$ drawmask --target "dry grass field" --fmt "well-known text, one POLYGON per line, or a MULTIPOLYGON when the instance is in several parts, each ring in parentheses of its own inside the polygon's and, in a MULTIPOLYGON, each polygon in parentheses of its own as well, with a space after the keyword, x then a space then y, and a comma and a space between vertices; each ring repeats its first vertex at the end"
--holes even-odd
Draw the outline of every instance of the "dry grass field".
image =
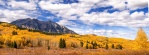
POLYGON ((111 49, 107 50, 103 49, 84 49, 80 48, 68 49, 53 49, 47 50, 47 48, 43 47, 33 47, 31 48, 21 49, 7 48, 1 48, 0 51, 0 55, 149 55, 149 50, 126 50, 124 49, 125 50, 111 49))

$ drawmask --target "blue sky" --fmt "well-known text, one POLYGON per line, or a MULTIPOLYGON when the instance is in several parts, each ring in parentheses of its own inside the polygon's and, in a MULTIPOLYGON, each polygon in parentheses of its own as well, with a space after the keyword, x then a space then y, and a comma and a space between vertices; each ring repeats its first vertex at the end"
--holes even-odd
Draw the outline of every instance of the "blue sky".
POLYGON ((100 0, 12 0, 14 1, 6 0, 0 0, 0 21, 7 22, 11 22, 18 19, 31 18, 33 18, 45 21, 51 20, 61 25, 65 26, 79 34, 92 34, 103 35, 109 37, 114 37, 130 39, 135 39, 138 28, 141 27, 144 29, 148 36, 149 36, 149 29, 148 6, 148 1, 146 0, 141 1, 141 0, 100 0))

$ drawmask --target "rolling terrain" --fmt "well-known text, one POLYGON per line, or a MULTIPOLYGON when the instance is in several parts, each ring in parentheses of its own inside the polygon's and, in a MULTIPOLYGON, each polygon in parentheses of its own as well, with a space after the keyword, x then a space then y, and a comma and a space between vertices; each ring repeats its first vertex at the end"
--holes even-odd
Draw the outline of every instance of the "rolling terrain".
MULTIPOLYGON (((81 35, 75 34, 50 34, 40 31, 33 30, 24 28, 21 28, 9 23, 1 22, 0 25, 0 54, 3 55, 10 55, 8 54, 17 55, 23 55, 21 52, 23 52, 24 54, 25 55, 35 55, 42 54, 49 55, 47 54, 58 55, 60 54, 64 55, 74 55, 72 54, 79 55, 87 55, 85 54, 94 55, 104 55, 115 54, 122 55, 120 54, 128 55, 132 55, 143 54, 141 55, 149 54, 149 50, 148 52, 149 47, 149 43, 146 39, 146 41, 140 41, 141 38, 140 37, 135 40, 131 40, 120 38, 116 38, 112 37, 110 38, 103 36, 99 36, 92 34, 81 35), (59 53, 59 54, 53 53, 55 52, 59 53), (20 52, 16 52, 19 51, 21 51, 20 52), (63 41, 60 40, 62 39, 63 41), (115 53, 118 52, 120 53, 115 53), (137 54, 135 53, 138 52, 137 54), (139 43, 138 41, 139 40, 139 43)), ((138 34, 139 35, 143 36, 143 39, 144 39, 146 35, 144 33, 143 29, 139 29, 138 34)))

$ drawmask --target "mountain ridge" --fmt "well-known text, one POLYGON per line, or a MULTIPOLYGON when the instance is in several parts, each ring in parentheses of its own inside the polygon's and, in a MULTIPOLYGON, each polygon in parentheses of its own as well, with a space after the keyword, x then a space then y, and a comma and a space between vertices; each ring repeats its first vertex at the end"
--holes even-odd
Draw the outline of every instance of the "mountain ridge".
POLYGON ((77 34, 75 32, 71 30, 64 26, 57 24, 57 23, 50 20, 48 21, 42 21, 37 19, 33 19, 28 18, 24 19, 19 19, 15 21, 12 21, 11 24, 13 24, 19 27, 24 28, 35 30, 37 30, 50 33, 58 33, 71 34, 77 34))

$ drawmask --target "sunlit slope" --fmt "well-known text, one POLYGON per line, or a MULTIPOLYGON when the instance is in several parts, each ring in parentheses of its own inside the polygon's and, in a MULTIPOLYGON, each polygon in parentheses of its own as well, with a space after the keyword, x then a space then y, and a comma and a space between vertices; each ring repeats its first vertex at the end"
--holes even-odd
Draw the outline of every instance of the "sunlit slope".
MULTIPOLYGON (((131 49, 135 50, 141 47, 137 45, 139 45, 136 41, 132 40, 125 39, 121 38, 108 38, 104 36, 98 36, 91 34, 84 35, 70 34, 50 34, 37 31, 32 31, 28 29, 25 29, 19 28, 14 25, 12 25, 8 23, 0 23, 0 47, 6 48, 8 47, 12 47, 12 44, 13 46, 14 42, 16 42, 17 48, 34 47, 46 47, 50 46, 52 48, 59 48, 59 43, 61 38, 65 39, 66 43, 66 48, 82 48, 86 49, 86 48, 90 49, 107 48, 108 45, 108 49, 115 49, 120 47, 118 46, 122 46, 122 49, 131 49), (49 35, 46 35, 47 34, 49 35)), ((149 42, 146 42, 146 46, 145 49, 148 49, 149 48, 148 45, 149 47, 149 42)))

